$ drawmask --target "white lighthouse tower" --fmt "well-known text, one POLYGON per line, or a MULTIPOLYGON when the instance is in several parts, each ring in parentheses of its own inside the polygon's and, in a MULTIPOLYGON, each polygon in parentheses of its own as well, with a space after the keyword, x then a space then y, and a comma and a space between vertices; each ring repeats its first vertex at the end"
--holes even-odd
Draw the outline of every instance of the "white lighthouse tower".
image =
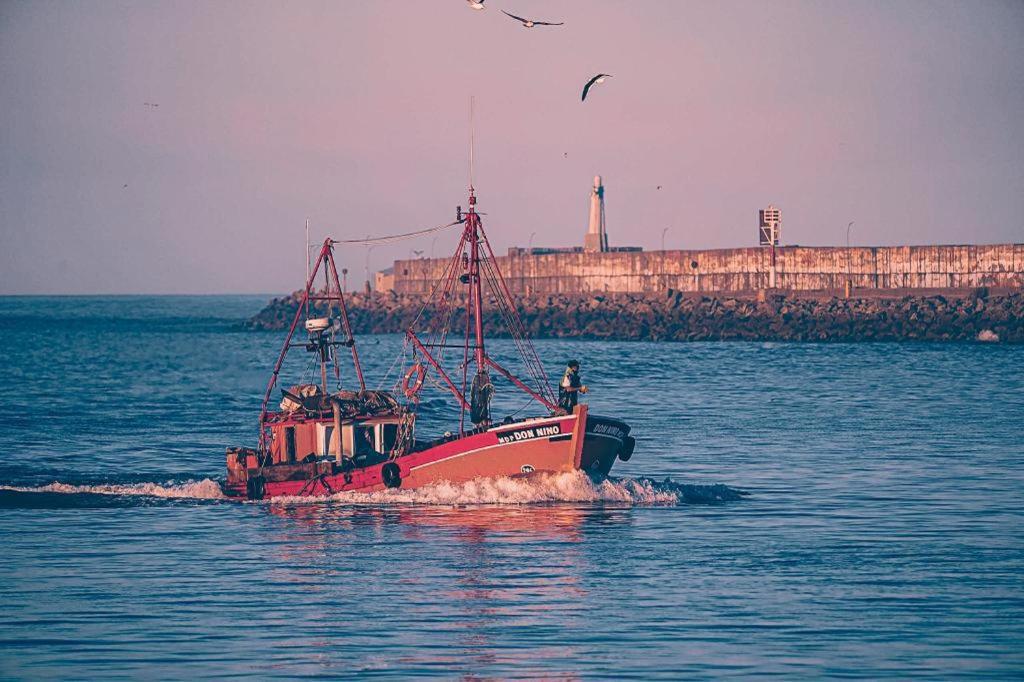
POLYGON ((604 189, 601 176, 595 176, 590 201, 590 211, 588 232, 585 236, 584 247, 585 252, 608 252, 608 244, 605 220, 604 195, 604 189))

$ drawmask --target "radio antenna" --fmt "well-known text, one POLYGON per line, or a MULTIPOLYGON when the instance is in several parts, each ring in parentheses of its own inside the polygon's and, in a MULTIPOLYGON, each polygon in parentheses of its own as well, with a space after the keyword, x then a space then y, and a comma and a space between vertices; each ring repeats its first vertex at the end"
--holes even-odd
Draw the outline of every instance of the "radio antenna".
MULTIPOLYGON (((310 276, 310 252, 309 229, 309 220, 308 216, 305 220, 305 254, 306 276, 306 284, 308 287, 310 276)), ((306 307, 306 315, 308 319, 308 300, 307 298, 306 307)))
POLYGON ((470 127, 469 162, 469 188, 471 192, 474 188, 474 157, 475 137, 474 120, 475 98, 472 94, 470 97, 469 118, 470 127))

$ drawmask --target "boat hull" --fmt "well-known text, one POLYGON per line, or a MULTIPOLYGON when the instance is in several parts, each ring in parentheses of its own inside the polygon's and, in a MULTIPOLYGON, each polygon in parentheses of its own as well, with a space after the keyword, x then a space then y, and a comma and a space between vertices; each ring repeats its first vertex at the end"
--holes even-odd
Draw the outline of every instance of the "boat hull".
MULTIPOLYGON (((245 482, 237 479, 225 486, 228 494, 239 497, 262 498, 329 495, 340 492, 375 492, 391 487, 411 489, 443 481, 460 483, 479 478, 528 475, 537 472, 559 473, 583 468, 583 457, 588 423, 586 406, 580 405, 572 414, 531 419, 511 424, 493 426, 488 429, 441 441, 387 461, 343 471, 333 462, 323 461, 286 467, 276 466, 248 470, 245 482)), ((593 471, 611 467, 608 458, 609 438, 591 438, 590 458, 600 463, 593 471)))
POLYGON ((617 459, 627 460, 632 456, 633 440, 629 435, 630 426, 620 420, 596 415, 587 416, 584 442, 581 454, 580 469, 593 475, 608 476, 617 459))

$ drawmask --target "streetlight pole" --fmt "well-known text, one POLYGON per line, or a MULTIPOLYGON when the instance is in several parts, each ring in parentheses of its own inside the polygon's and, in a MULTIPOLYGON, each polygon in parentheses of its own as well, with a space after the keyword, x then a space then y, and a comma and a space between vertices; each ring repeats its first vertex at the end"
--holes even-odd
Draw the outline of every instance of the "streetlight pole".
POLYGON ((532 255, 532 243, 536 232, 531 232, 528 243, 528 247, 527 252, 528 255, 532 255))
POLYGON ((348 268, 342 268, 342 289, 343 293, 347 293, 347 278, 348 268))
POLYGON ((846 249, 847 271, 847 277, 845 289, 845 294, 846 298, 849 298, 852 287, 851 274, 851 261, 850 238, 850 231, 855 221, 850 221, 847 226, 846 231, 846 249))
MULTIPOLYGON (((365 283, 364 281, 365 290, 367 294, 370 292, 369 265, 370 256, 374 247, 375 246, 368 246, 366 256, 364 267, 365 283)), ((366 238, 368 242, 371 237, 368 233, 366 238)))
POLYGON ((662 231, 661 236, 661 250, 664 251, 665 249, 665 237, 667 232, 669 228, 665 227, 662 231))
MULTIPOLYGON (((426 280, 426 262, 423 256, 424 251, 410 248, 410 261, 414 260, 418 260, 420 263, 421 279, 426 280)), ((409 267, 413 267, 411 263, 409 267)))

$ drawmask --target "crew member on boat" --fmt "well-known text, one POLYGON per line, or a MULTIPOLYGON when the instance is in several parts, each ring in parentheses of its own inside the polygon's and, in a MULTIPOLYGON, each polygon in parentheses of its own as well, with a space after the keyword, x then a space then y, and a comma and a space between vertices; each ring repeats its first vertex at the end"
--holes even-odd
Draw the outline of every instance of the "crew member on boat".
POLYGON ((578 402, 578 395, 581 393, 587 393, 587 387, 582 382, 579 371, 580 367, 580 363, 576 360, 571 360, 567 363, 567 367, 559 386, 559 406, 564 409, 567 413, 571 412, 578 402))
POLYGON ((470 416, 473 423, 478 426, 488 426, 490 422, 490 402, 494 392, 494 388, 485 369, 480 369, 475 376, 471 388, 471 395, 470 416))

